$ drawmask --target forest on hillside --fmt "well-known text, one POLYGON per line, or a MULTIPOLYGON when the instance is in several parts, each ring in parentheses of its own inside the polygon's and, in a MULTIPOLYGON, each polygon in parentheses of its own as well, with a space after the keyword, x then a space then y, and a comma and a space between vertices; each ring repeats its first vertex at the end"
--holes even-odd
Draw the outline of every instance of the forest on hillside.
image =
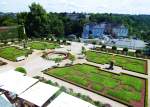
POLYGON ((28 37, 33 38, 31 37, 36 37, 40 38, 44 37, 48 37, 52 35, 56 36, 57 37, 66 37, 71 34, 74 34, 78 36, 76 37, 81 37, 84 24, 94 22, 100 23, 101 22, 108 22, 113 23, 124 24, 129 30, 129 37, 134 36, 146 41, 150 41, 150 15, 133 15, 113 14, 99 14, 89 13, 90 17, 88 19, 85 17, 85 13, 76 13, 81 17, 77 20, 71 20, 68 16, 67 18, 67 13, 49 13, 39 4, 33 3, 30 7, 29 5, 30 11, 28 12, 24 12, 18 13, 14 15, 5 14, 1 15, 0 13, 0 26, 8 26, 21 25, 25 26, 25 28, 27 36, 28 37))

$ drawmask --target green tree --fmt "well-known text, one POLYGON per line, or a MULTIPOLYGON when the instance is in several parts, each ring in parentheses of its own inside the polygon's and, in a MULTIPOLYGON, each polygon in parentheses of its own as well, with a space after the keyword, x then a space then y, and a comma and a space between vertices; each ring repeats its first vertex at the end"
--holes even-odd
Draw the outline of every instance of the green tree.
POLYGON ((112 46, 113 53, 114 52, 116 52, 117 48, 116 46, 112 46))
POLYGON ((123 53, 127 55, 128 53, 128 48, 123 48, 123 53))
POLYGON ((34 3, 33 2, 31 6, 29 6, 30 10, 30 12, 28 14, 26 21, 25 21, 27 33, 29 37, 30 36, 38 37, 41 38, 39 37, 44 37, 48 35, 48 31, 47 33, 48 29, 47 27, 48 25, 48 16, 46 12, 41 5, 34 3))

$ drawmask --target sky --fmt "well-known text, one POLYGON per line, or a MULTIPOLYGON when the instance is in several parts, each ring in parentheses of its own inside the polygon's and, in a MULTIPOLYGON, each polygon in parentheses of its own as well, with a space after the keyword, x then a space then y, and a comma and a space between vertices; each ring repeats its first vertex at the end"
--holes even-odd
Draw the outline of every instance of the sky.
POLYGON ((34 2, 41 4, 47 12, 78 12, 95 13, 110 13, 127 14, 149 14, 150 16, 150 0, 0 0, 0 12, 18 12, 29 11, 29 10, 28 6, 32 4, 34 2))

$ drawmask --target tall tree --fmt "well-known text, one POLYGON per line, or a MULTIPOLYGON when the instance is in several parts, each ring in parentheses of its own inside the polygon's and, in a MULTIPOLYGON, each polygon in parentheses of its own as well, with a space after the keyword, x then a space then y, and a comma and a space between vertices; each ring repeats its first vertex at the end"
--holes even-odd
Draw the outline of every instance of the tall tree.
POLYGON ((34 3, 33 2, 31 6, 29 6, 30 10, 30 11, 27 17, 26 22, 26 24, 27 28, 26 26, 27 33, 30 37, 34 36, 35 37, 43 37, 48 35, 48 33, 44 31, 48 30, 47 29, 48 21, 48 16, 46 12, 41 5, 34 3))

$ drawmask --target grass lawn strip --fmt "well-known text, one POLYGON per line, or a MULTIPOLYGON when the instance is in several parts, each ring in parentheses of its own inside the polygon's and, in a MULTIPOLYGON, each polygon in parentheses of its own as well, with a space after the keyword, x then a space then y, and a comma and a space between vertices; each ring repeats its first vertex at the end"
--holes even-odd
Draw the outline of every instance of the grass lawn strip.
POLYGON ((30 50, 24 49, 19 49, 15 47, 3 47, 5 48, 0 48, 0 57, 13 61, 16 61, 16 58, 22 56, 27 56, 30 52, 30 50))
MULTIPOLYGON (((123 67, 125 69, 139 73, 145 73, 145 62, 144 60, 134 59, 126 57, 116 55, 113 59, 115 60, 115 65, 123 67)), ((112 59, 112 55, 104 53, 88 51, 86 53, 87 60, 97 63, 103 64, 110 63, 110 62, 112 59)))
POLYGON ((55 76, 72 82, 85 87, 88 88, 90 88, 96 91, 105 95, 114 97, 116 100, 116 98, 122 101, 125 101, 129 103, 132 101, 139 101, 141 98, 141 92, 144 86, 143 82, 144 80, 142 79, 127 75, 124 74, 118 75, 111 73, 106 72, 101 70, 96 67, 84 64, 82 65, 78 64, 68 67, 58 68, 50 69, 47 73, 47 74, 55 76), (90 83, 90 87, 89 86, 90 83))
POLYGON ((30 47, 31 47, 31 49, 43 50, 48 49, 54 49, 59 47, 60 46, 56 43, 40 42, 36 41, 37 42, 32 42, 27 45, 30 47))
POLYGON ((135 92, 128 91, 123 89, 121 89, 116 91, 112 90, 108 90, 107 94, 120 99, 123 100, 127 101, 128 102, 135 100, 133 101, 139 101, 141 98, 141 94, 140 93, 135 91, 135 92))

